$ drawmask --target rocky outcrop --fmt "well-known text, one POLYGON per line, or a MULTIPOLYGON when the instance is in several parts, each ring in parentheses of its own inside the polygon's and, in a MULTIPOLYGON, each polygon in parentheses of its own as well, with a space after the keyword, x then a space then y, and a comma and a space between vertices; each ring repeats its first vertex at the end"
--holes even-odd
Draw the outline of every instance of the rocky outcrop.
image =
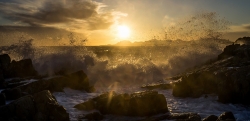
POLYGON ((51 121, 69 121, 69 115, 63 107, 58 104, 56 100, 48 90, 46 90, 33 95, 29 95, 22 97, 7 105, 0 107, 0 120, 3 121, 51 121))
POLYGON ((226 112, 222 113, 219 117, 214 115, 211 115, 203 119, 202 121, 236 121, 236 120, 232 112, 226 112))
MULTIPOLYGON (((86 74, 82 71, 78 71, 67 76, 61 76, 55 77, 48 79, 43 79, 27 83, 19 86, 12 89, 7 89, 2 92, 3 93, 5 93, 6 97, 10 97, 15 95, 12 94, 17 91, 12 91, 15 90, 20 90, 21 93, 32 94, 34 94, 44 90, 49 90, 53 92, 64 91, 62 90, 66 87, 79 90, 84 90, 88 92, 92 92, 95 90, 93 86, 90 86, 88 78, 86 74)), ((17 98, 10 98, 12 99, 16 99, 20 97, 16 96, 14 96, 17 98)), ((16 93, 14 94, 16 95, 16 93)))
POLYGON ((167 113, 162 115, 157 116, 147 117, 144 119, 138 121, 157 121, 164 120, 183 121, 201 121, 201 117, 196 113, 188 113, 172 114, 167 113))
POLYGON ((203 94, 207 94, 212 93, 218 94, 219 101, 225 103, 235 103, 250 104, 250 76, 249 78, 250 72, 250 59, 248 53, 250 54, 250 46, 246 45, 230 45, 225 48, 223 53, 219 55, 217 61, 210 64, 205 65, 192 71, 182 75, 180 81, 174 83, 173 90, 173 95, 177 97, 199 97, 203 94))
POLYGON ((37 76, 38 72, 34 69, 31 59, 26 59, 18 61, 14 61, 14 59, 11 63, 11 59, 9 55, 7 54, 2 54, 4 55, 0 55, 0 88, 4 88, 6 87, 5 83, 5 79, 8 78, 20 77, 22 78, 24 77, 37 76))
POLYGON ((219 116, 211 115, 207 117, 202 120, 203 121, 217 121, 218 117, 219 116))
POLYGON ((235 44, 241 44, 242 45, 243 44, 250 45, 250 37, 244 37, 242 38, 238 38, 235 42, 235 44))
POLYGON ((155 84, 152 84, 144 85, 140 88, 150 89, 148 90, 159 89, 164 89, 162 90, 167 89, 171 89, 172 87, 172 85, 167 83, 159 83, 155 84))
POLYGON ((147 91, 143 92, 139 92, 131 94, 116 94, 115 92, 111 92, 103 94, 97 97, 75 106, 74 107, 80 110, 90 110, 95 109, 99 110, 102 114, 111 114, 129 116, 148 116, 157 114, 161 113, 165 113, 168 112, 167 103, 165 98, 163 94, 158 94, 158 92, 154 91, 147 91))
POLYGON ((25 60, 16 61, 12 61, 9 65, 7 69, 6 69, 4 74, 5 78, 21 77, 36 76, 37 76, 38 73, 37 72, 34 68, 32 62, 32 60, 30 59, 23 59, 25 60))

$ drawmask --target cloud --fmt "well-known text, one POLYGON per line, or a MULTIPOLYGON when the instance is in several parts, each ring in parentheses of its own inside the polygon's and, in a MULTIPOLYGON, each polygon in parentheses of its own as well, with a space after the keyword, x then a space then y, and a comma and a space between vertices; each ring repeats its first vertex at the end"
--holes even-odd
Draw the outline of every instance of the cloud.
POLYGON ((236 25, 230 26, 230 32, 250 32, 250 23, 246 24, 236 25))
POLYGON ((12 3, 4 2, 0 2, 0 13, 6 18, 15 22, 20 22, 25 25, 36 26, 45 26, 62 28, 66 27, 66 29, 84 29, 93 30, 106 29, 110 27, 111 25, 115 23, 118 17, 116 16, 122 16, 122 14, 113 14, 113 11, 102 11, 105 6, 104 4, 96 2, 89 0, 46 0, 41 1, 37 0, 25 0, 21 2, 16 0, 12 3))

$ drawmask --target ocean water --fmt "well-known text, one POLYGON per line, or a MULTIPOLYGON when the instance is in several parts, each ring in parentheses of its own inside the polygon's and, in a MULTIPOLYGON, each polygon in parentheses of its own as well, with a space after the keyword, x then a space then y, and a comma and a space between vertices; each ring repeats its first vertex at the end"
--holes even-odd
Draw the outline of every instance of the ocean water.
MULTIPOLYGON (((167 78, 187 71, 202 64, 207 63, 217 58, 217 55, 220 54, 225 46, 232 43, 225 40, 221 40, 201 39, 203 40, 191 41, 166 41, 165 46, 137 46, 127 47, 123 46, 119 47, 115 46, 93 46, 89 47, 81 46, 53 46, 41 47, 33 46, 31 41, 22 41, 10 46, 0 47, 0 54, 6 53, 10 55, 13 60, 19 60, 27 58, 31 58, 35 68, 41 75, 54 76, 61 74, 74 72, 82 69, 87 74, 91 84, 97 89, 97 93, 89 93, 65 88, 64 92, 56 92, 54 94, 59 103, 65 107, 70 114, 71 120, 76 120, 78 116, 79 116, 90 112, 79 111, 73 108, 74 105, 85 101, 106 91, 113 90, 121 93, 123 92, 130 93, 143 90, 139 87, 144 84, 162 82, 167 81, 167 78)), ((218 115, 226 111, 232 111, 235 115, 238 121, 250 120, 250 110, 247 106, 228 104, 222 104, 216 101, 216 95, 209 95, 207 99, 203 97, 194 99, 192 98, 176 98, 171 95, 172 91, 170 90, 158 91, 165 95, 171 113, 175 113, 192 112, 199 113, 203 118, 209 115, 218 115)), ((119 117, 110 115, 104 120, 135 120, 140 117, 135 118, 129 117, 119 117)))
MULTIPOLYGON (((205 98, 205 96, 198 98, 181 98, 173 97, 172 95, 172 91, 171 89, 169 90, 158 90, 159 93, 164 95, 166 98, 168 104, 168 108, 170 112, 170 113, 174 114, 181 113, 187 113, 192 112, 197 113, 203 118, 204 118, 210 115, 214 115, 218 116, 222 113, 226 111, 230 111, 233 112, 234 116, 236 117, 237 121, 249 121, 250 119, 250 107, 237 104, 224 104, 217 102, 217 96, 212 94, 205 98)), ((70 115, 70 120, 75 121, 76 121, 79 116, 95 111, 95 110, 87 112, 88 111, 81 111, 74 108, 73 107, 77 104, 81 103, 101 94, 102 93, 98 91, 95 93, 88 93, 67 88, 66 89, 65 87, 64 92, 57 92, 53 93, 59 103, 65 107, 67 111, 70 115)), ((125 121, 132 120, 130 121, 146 118, 144 117, 130 117, 122 116, 106 115, 104 121, 110 121, 114 120, 125 121)), ((141 91, 143 91, 143 89, 136 87, 132 88, 130 88, 130 92, 141 91)), ((129 92, 124 88, 119 90, 122 94, 122 90, 125 92, 129 92)))

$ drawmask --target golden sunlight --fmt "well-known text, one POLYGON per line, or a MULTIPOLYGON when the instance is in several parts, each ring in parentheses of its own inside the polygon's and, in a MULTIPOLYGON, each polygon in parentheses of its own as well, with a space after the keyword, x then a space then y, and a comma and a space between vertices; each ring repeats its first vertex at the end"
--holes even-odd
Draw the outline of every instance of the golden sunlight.
POLYGON ((119 25, 117 28, 118 33, 117 34, 118 37, 122 39, 126 39, 130 37, 130 30, 127 26, 123 25, 119 25))

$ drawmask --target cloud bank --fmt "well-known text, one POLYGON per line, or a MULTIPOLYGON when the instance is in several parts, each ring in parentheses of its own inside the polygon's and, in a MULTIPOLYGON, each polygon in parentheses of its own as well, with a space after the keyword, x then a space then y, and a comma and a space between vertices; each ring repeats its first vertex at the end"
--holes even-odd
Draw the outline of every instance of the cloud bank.
POLYGON ((120 17, 124 15, 124 14, 118 12, 110 11, 105 11, 102 9, 106 6, 104 4, 96 2, 89 0, 52 0, 54 1, 48 0, 24 0, 20 1, 16 0, 11 2, 0 2, 0 12, 3 16, 5 18, 15 22, 21 23, 21 25, 37 26, 46 27, 52 27, 68 29, 73 30, 94 30, 107 29, 117 21, 120 17))

